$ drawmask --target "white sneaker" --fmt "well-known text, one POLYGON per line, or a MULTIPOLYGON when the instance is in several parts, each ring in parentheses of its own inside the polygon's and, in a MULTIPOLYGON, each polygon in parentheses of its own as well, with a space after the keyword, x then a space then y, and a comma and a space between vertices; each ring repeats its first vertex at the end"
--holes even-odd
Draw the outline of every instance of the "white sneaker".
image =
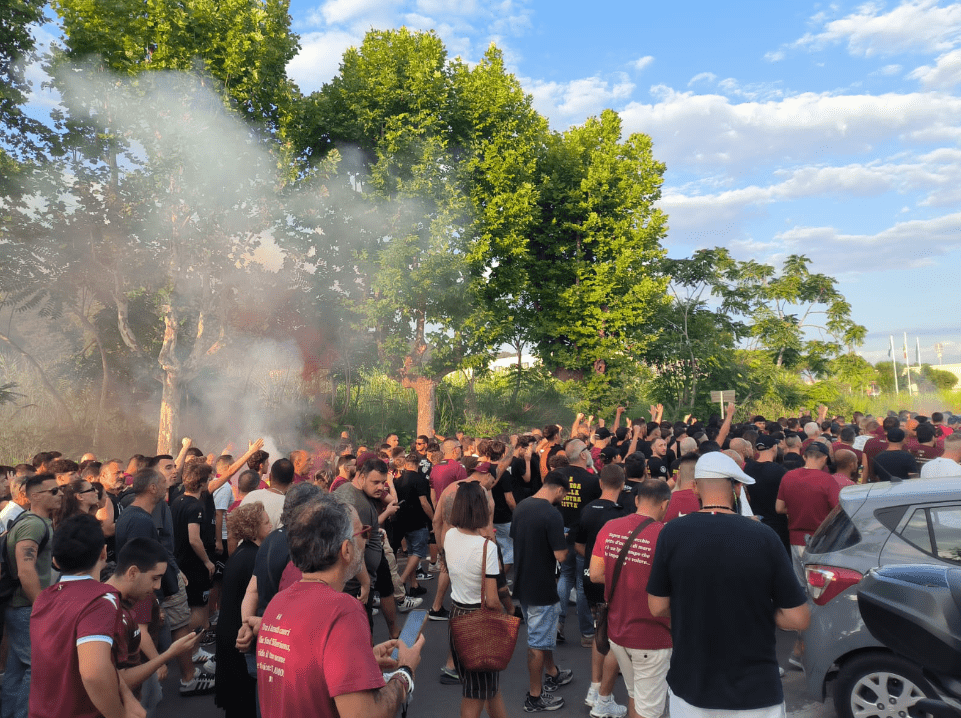
POLYGON ((403 613, 405 613, 419 606, 423 603, 423 599, 419 597, 413 597, 409 596, 405 596, 404 601, 397 602, 397 610, 403 613))
POLYGON ((200 647, 195 649, 191 660, 195 663, 204 663, 210 659, 214 658, 214 654, 211 653, 200 647))
POLYGON ((612 695, 605 697, 598 696, 590 714, 592 718, 624 718, 627 714, 627 707, 616 703, 612 695))
POLYGON ((594 706, 598 699, 599 695, 597 688, 591 687, 585 699, 585 704, 590 707, 594 707, 594 706))
POLYGON ((203 672, 212 675, 216 675, 216 658, 211 658, 205 662, 202 666, 203 672))
POLYGON ((440 567, 438 563, 428 563, 428 572, 435 574, 440 573, 440 567))

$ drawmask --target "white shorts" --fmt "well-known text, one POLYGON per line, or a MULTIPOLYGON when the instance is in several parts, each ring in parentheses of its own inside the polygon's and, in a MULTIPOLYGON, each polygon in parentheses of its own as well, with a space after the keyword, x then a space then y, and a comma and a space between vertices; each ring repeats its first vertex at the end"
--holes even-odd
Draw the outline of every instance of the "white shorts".
POLYGON ((672 649, 632 649, 620 646, 611 640, 611 652, 617 660, 620 670, 623 675, 629 697, 633 700, 636 713, 645 718, 659 718, 663 713, 668 689, 666 677, 670 664, 672 649))
POLYGON ((693 706, 669 691, 670 718, 786 718, 785 704, 783 702, 775 705, 756 709, 744 710, 708 709, 693 706))

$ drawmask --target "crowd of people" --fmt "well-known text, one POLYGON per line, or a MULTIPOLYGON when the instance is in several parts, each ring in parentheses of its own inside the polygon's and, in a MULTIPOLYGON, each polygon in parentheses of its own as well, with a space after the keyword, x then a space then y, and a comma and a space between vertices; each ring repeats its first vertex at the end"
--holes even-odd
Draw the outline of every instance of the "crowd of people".
MULTIPOLYGON (((6 665, 0 697, 0 718, 151 715, 159 704, 169 663, 177 664, 182 697, 212 693, 228 717, 393 716, 410 702, 424 638, 407 645, 400 640, 400 615, 422 606, 429 581, 437 580, 428 620, 449 622, 483 608, 520 616, 526 627, 528 691, 504 700, 498 672, 470 670, 451 639, 438 681, 462 686, 461 716, 504 718, 512 704, 529 713, 562 708, 574 671, 554 661, 556 644, 575 639, 591 652, 591 675, 585 699, 594 718, 659 718, 669 698, 671 716, 703 716, 717 710, 748 711, 752 718, 783 716, 783 700, 774 629, 804 630, 808 618, 800 560, 805 543, 837 504, 841 489, 852 483, 961 475, 959 417, 903 413, 886 416, 804 416, 734 423, 735 405, 708 420, 662 421, 662 406, 622 425, 622 407, 608 424, 579 414, 570 428, 552 424, 525 434, 490 437, 420 435, 405 449, 395 433, 374 446, 328 445, 272 459, 259 438, 239 457, 226 450, 207 455, 184 438, 178 454, 100 460, 90 453, 75 461, 55 452, 40 452, 27 463, 0 468, 0 596, 5 602, 6 665), (372 646, 373 621, 383 619, 390 640, 372 646), (618 675, 626 682, 627 706, 612 697, 618 675)), ((790 661, 797 666, 800 640, 790 661)))

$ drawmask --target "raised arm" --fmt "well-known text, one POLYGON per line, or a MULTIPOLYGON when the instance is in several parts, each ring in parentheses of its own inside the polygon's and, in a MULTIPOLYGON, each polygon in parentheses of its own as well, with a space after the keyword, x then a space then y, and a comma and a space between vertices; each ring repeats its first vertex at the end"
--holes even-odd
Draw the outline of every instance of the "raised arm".
POLYGON ((723 448, 723 444, 729 434, 733 418, 736 408, 733 401, 726 406, 725 418, 716 440, 717 444, 723 448))

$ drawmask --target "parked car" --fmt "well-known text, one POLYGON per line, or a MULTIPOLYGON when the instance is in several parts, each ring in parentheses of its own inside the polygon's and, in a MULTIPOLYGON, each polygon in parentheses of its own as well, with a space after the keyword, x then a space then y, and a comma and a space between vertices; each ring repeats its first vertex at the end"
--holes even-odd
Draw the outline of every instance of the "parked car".
POLYGON ((802 635, 805 647, 802 659, 808 691, 816 700, 825 701, 827 680, 834 678, 833 695, 839 718, 908 718, 903 706, 938 696, 917 665, 886 648, 875 639, 863 624, 857 601, 857 585, 871 568, 895 564, 930 564, 955 567, 961 564, 961 477, 955 478, 920 479, 849 486, 841 491, 839 503, 809 541, 801 560, 805 568, 806 589, 813 603, 811 625, 802 635))

